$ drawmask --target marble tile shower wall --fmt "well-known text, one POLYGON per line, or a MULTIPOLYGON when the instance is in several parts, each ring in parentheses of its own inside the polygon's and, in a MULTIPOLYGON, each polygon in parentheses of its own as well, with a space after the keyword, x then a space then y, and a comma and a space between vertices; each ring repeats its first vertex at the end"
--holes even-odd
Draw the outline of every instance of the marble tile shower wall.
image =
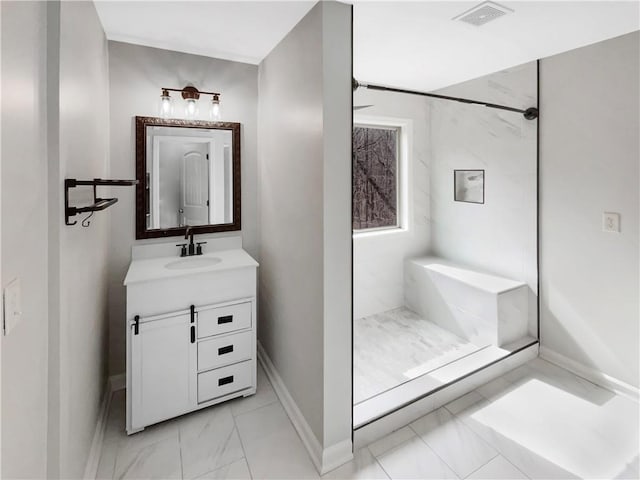
MULTIPOLYGON (((536 141, 537 121, 527 121, 520 114, 447 101, 426 99, 418 96, 358 89, 354 98, 354 105, 373 105, 356 112, 356 117, 381 117, 411 119, 411 153, 409 165, 409 222, 407 231, 367 236, 354 236, 354 318, 361 318, 404 306, 403 259, 429 254, 439 255, 485 271, 528 283, 530 287, 530 304, 536 306, 537 280, 537 231, 536 141), (454 169, 485 169, 485 204, 454 202, 453 174, 454 169)), ((443 89, 439 93, 524 108, 535 106, 537 97, 537 65, 533 62, 443 89)), ((536 308, 530 310, 530 335, 537 336, 536 308)))
POLYGON ((428 139, 426 135, 428 128, 427 102, 422 98, 409 95, 357 89, 354 98, 354 105, 373 105, 355 112, 354 122, 362 121, 372 117, 410 122, 408 129, 410 148, 407 177, 408 201, 402 208, 408 208, 408 223, 403 225, 404 229, 371 235, 355 235, 354 240, 354 318, 356 319, 402 307, 404 303, 403 272, 403 259, 427 254, 429 247, 429 184, 428 139))
MULTIPOLYGON (((530 290, 530 310, 529 333, 537 337, 536 317, 537 271, 537 180, 536 148, 537 120, 527 121, 521 114, 478 106, 445 101, 431 100, 429 104, 430 187, 431 243, 434 254, 489 272, 528 283, 530 290), (485 169, 485 204, 478 204, 457 202, 453 200, 454 169, 485 169)), ((536 105, 536 63, 530 63, 510 70, 494 74, 446 89, 442 93, 524 108, 536 105)))

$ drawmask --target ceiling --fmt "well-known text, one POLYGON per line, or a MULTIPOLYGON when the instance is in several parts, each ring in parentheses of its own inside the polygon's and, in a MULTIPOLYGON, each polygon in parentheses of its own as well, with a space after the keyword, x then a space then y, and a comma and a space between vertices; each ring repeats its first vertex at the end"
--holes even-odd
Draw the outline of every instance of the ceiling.
POLYGON ((640 29, 640 2, 590 1, 497 1, 514 11, 479 27, 451 19, 481 2, 354 2, 354 76, 361 81, 426 91, 430 91, 603 40, 640 29))
POLYGON ((247 63, 258 64, 286 35, 314 5, 316 1, 224 1, 96 0, 95 5, 108 39, 247 63))
MULTIPOLYGON (((348 1, 354 5, 354 77, 362 81, 425 91, 433 90, 640 29, 640 0, 630 1, 513 1, 498 2, 514 11, 479 27, 451 19, 481 2, 451 1, 348 1)), ((260 62, 312 7, 315 1, 111 1, 97 0, 95 4, 107 37, 114 40, 255 64, 260 62)))

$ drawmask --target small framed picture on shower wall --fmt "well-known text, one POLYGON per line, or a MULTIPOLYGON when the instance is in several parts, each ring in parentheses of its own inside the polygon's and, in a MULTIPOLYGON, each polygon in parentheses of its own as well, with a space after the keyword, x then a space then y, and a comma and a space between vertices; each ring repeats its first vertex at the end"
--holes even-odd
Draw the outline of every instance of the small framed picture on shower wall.
POLYGON ((454 170, 454 200, 460 202, 484 204, 484 170, 454 170))

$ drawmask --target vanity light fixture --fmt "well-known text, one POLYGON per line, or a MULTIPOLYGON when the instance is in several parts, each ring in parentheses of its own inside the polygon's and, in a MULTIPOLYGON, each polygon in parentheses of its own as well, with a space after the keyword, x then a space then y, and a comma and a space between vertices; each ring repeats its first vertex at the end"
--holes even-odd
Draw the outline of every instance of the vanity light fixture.
POLYGON ((185 117, 190 119, 195 118, 198 114, 198 101, 201 95, 212 95, 212 100, 209 109, 209 117, 213 120, 220 120, 220 93, 216 92, 210 92, 200 91, 194 86, 188 85, 182 89, 162 88, 162 93, 160 99, 160 116, 164 118, 169 118, 173 116, 173 102, 169 92, 181 92, 181 96, 185 101, 185 117))
POLYGON ((160 103, 159 113, 162 118, 169 118, 173 116, 173 103, 171 98, 167 89, 162 89, 162 93, 160 103))
POLYGON ((212 98, 212 100, 210 108, 210 118, 213 120, 219 120, 220 118, 220 103, 219 96, 218 94, 214 94, 212 98))

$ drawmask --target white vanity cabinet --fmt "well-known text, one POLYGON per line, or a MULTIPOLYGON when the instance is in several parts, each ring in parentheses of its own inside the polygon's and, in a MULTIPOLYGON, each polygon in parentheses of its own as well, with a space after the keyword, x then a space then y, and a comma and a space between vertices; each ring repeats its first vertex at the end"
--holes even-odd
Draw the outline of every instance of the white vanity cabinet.
POLYGON ((133 426, 139 428, 162 421, 190 410, 190 387, 193 365, 192 355, 193 349, 189 341, 190 327, 188 313, 163 316, 132 324, 129 333, 131 337, 130 343, 131 351, 130 365, 131 383, 131 401, 133 426))
POLYGON ((216 265, 191 268, 186 259, 187 268, 175 270, 166 268, 176 257, 142 258, 132 260, 125 282, 127 292, 127 433, 132 434, 152 424, 237 397, 254 394, 256 390, 256 274, 257 264, 244 250, 229 250, 210 253, 198 258, 216 258, 220 260, 216 265))

